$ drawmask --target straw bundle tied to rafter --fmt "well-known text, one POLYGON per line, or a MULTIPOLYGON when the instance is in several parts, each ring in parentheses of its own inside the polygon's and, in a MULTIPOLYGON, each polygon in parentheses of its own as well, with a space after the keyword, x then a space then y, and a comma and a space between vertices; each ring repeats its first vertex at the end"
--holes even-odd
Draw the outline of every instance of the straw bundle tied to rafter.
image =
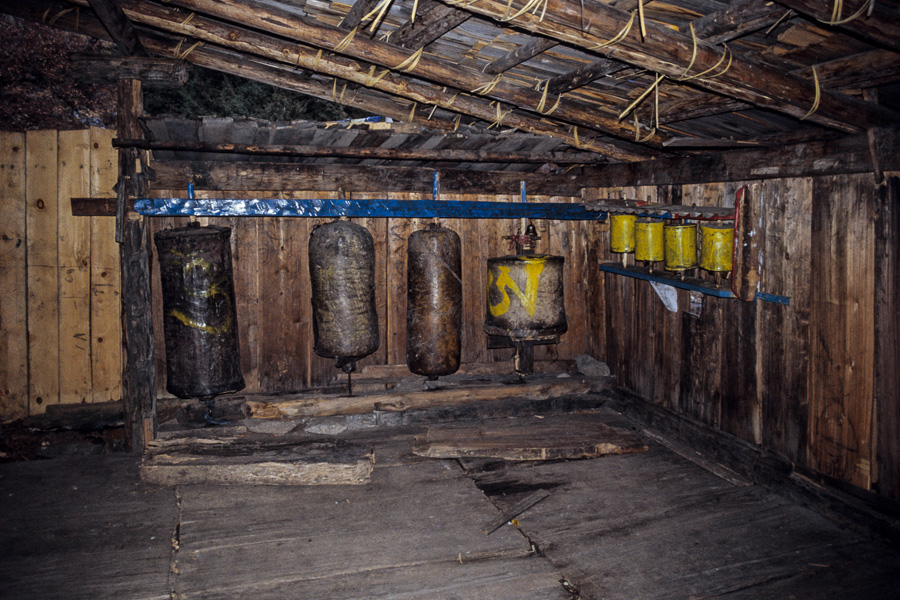
POLYGON ((80 7, 70 7, 60 11, 51 17, 48 16, 52 8, 47 8, 42 15, 42 20, 52 26, 58 19, 71 12, 75 11, 75 29, 79 30, 80 7))
POLYGON ((804 120, 806 119, 815 113, 819 106, 820 101, 821 97, 821 90, 819 81, 815 66, 813 66, 812 69, 813 78, 815 86, 815 93, 813 103, 809 111, 799 120, 804 120))
POLYGON ((821 22, 833 26, 846 24, 860 17, 864 14, 868 17, 870 17, 874 8, 874 0, 866 0, 858 10, 847 18, 841 19, 841 15, 843 11, 843 0, 835 0, 830 20, 816 19, 821 22))
POLYGON ((546 103, 549 85, 549 79, 547 80, 543 80, 538 82, 535 88, 537 90, 542 89, 542 96, 536 108, 536 111, 544 116, 548 116, 554 112, 557 109, 564 94, 559 95, 554 105, 549 110, 544 111, 546 103))
POLYGON ((176 46, 173 50, 173 55, 176 59, 181 60, 185 59, 187 56, 197 48, 203 45, 203 41, 197 41, 192 45, 182 52, 181 49, 183 45, 186 40, 185 38, 181 38, 176 46))

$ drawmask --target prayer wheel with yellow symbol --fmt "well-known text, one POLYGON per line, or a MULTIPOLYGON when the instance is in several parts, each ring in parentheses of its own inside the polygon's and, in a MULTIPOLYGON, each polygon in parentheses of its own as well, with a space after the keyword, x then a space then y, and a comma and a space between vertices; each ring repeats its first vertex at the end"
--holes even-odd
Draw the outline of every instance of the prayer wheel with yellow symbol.
POLYGON ((181 399, 209 397, 222 393, 240 390, 245 385, 240 366, 240 355, 230 240, 231 228, 212 226, 202 227, 193 222, 190 226, 160 231, 154 235, 159 260, 163 307, 163 329, 166 359, 166 390, 181 399))
POLYGON ((664 226, 665 260, 665 269, 672 271, 683 271, 697 267, 697 230, 695 224, 672 223, 664 226))
POLYGON ((723 221, 714 223, 705 223, 700 226, 701 238, 700 267, 705 270, 713 272, 726 272, 732 270, 732 265, 734 230, 733 221, 723 221))
POLYGON ((614 214, 609 216, 610 224, 610 250, 615 253, 630 253, 635 251, 635 224, 637 220, 637 215, 630 215, 614 214))
POLYGON ((639 219, 635 225, 635 259, 639 261, 651 262, 655 262, 664 260, 664 226, 662 221, 657 219, 639 219))
POLYGON ((514 340, 541 340, 558 336, 567 330, 563 290, 563 276, 564 258, 560 256, 540 255, 516 255, 488 259, 488 269, 485 332, 491 335, 508 337, 514 340))

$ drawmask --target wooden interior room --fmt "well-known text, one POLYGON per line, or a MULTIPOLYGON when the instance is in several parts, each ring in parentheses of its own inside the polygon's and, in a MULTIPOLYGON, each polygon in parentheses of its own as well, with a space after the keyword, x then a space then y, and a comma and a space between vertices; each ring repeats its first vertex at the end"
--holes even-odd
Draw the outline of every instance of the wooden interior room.
POLYGON ((220 598, 449 599, 900 598, 900 7, 896 0, 81 0, 0 1, 2 15, 104 41, 105 54, 70 56, 69 68, 85 81, 115 86, 117 126, 13 131, 0 122, 0 598, 220 598), (232 115, 187 118, 144 114, 147 90, 183 86, 201 67, 365 111, 370 117, 333 121, 272 121, 232 115))

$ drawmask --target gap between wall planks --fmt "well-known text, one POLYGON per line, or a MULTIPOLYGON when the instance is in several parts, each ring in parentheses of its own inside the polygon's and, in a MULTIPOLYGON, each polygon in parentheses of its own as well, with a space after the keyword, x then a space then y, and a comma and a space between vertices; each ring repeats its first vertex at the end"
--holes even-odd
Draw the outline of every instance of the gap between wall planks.
POLYGON ((112 219, 105 217, 72 217, 70 197, 107 196, 116 178, 115 153, 110 143, 114 132, 93 128, 73 131, 30 131, 24 134, 0 132, 0 151, 2 255, 0 286, 3 343, 0 352, 0 419, 4 421, 42 412, 51 404, 120 400, 122 352, 119 301, 119 262, 112 219))
MULTIPOLYGON (((889 281, 897 242, 890 230, 877 232, 872 175, 847 175, 831 177, 776 179, 759 182, 760 193, 753 208, 763 242, 762 290, 791 297, 791 306, 705 297, 699 317, 688 314, 689 293, 679 291, 679 314, 668 312, 647 283, 605 273, 605 356, 621 385, 648 399, 831 476, 900 500, 900 484, 895 473, 878 473, 874 465, 896 466, 896 452, 884 439, 897 440, 898 420, 885 417, 897 412, 898 390, 884 391, 890 369, 873 367, 875 342, 890 345, 891 318, 885 317, 896 311, 896 295, 883 291, 876 301, 876 274, 889 281), (893 306, 878 306, 875 302, 893 302, 893 306), (883 390, 876 401, 874 389, 883 390)), ((680 187, 686 202, 731 204, 739 182, 680 187)), ((641 196, 641 188, 603 188, 590 192, 592 198, 641 196)), ((601 260, 619 259, 608 251, 608 228, 601 229, 601 260)), ((897 363, 882 350, 880 364, 897 363)))

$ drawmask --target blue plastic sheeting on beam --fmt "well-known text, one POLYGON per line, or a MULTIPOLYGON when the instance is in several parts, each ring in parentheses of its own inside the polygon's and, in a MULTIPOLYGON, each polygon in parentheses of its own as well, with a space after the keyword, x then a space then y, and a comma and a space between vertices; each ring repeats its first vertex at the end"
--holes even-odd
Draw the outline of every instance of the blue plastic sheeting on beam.
POLYGON ((149 216, 220 216, 224 217, 243 216, 296 217, 417 218, 457 218, 468 219, 529 218, 533 219, 603 221, 608 215, 604 212, 586 210, 583 205, 574 203, 540 203, 465 201, 401 200, 378 199, 374 200, 320 199, 202 199, 167 198, 163 199, 138 199, 133 207, 138 213, 149 216))
MULTIPOLYGON (((681 279, 676 276, 670 275, 650 273, 643 269, 635 267, 625 267, 612 263, 601 263, 599 267, 601 271, 607 272, 648 281, 657 282, 681 289, 698 292, 708 295, 725 298, 736 298, 730 290, 710 284, 705 284, 694 278, 688 279, 681 279)), ((786 297, 757 292, 754 298, 785 305, 790 305, 790 299, 786 297)))

